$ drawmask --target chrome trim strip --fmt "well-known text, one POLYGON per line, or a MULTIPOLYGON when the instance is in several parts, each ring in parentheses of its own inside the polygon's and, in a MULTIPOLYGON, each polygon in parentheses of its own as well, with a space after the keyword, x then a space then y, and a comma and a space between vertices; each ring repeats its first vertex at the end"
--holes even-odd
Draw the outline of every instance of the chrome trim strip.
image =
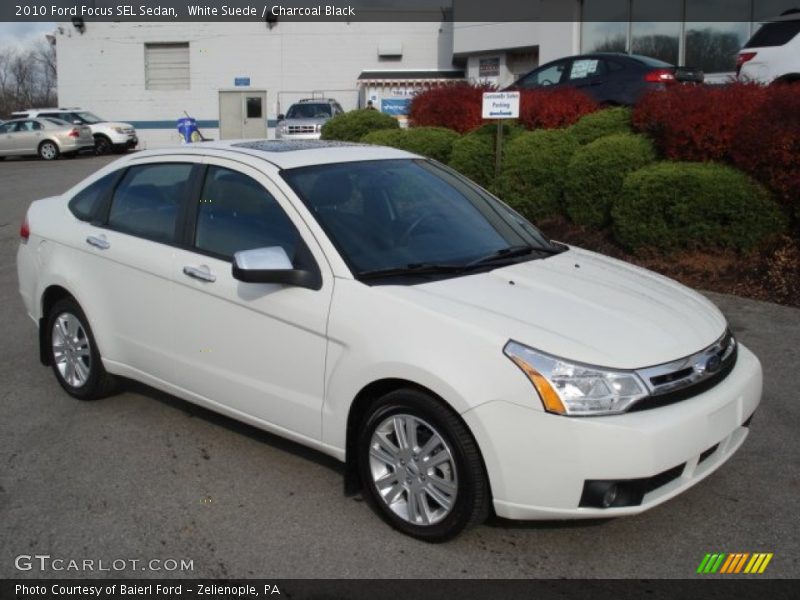
POLYGON ((712 345, 694 354, 678 360, 647 368, 637 370, 636 373, 640 376, 650 393, 651 397, 679 390, 699 383, 711 377, 724 367, 733 354, 736 348, 736 340, 727 329, 724 334, 712 345), (653 379, 664 378, 669 379, 669 375, 675 375, 676 379, 662 383, 654 383, 653 379), (686 375, 680 375, 680 371, 686 371, 686 375))

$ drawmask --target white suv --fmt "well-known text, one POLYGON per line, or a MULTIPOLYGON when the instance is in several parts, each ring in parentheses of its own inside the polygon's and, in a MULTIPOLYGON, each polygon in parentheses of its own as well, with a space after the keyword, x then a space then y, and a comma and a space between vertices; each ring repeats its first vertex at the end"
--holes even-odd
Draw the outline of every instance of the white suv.
POLYGON ((756 32, 739 53, 737 60, 737 75, 739 80, 767 84, 782 82, 800 82, 800 12, 789 12, 771 21, 767 22, 756 32))
POLYGON ((15 118, 32 118, 47 117, 56 118, 79 125, 86 125, 91 129, 95 142, 95 150, 97 154, 108 154, 112 152, 123 153, 138 146, 138 138, 135 128, 127 123, 105 121, 92 113, 76 107, 73 108, 53 108, 31 109, 12 113, 15 118))

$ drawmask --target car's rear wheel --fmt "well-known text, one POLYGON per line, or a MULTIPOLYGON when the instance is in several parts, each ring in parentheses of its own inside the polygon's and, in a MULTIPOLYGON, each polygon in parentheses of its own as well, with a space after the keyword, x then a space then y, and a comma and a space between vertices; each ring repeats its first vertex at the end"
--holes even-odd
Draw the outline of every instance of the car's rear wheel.
POLYGON ((41 143, 38 148, 38 154, 41 159, 46 160, 53 160, 59 157, 59 151, 58 147, 54 142, 45 140, 41 143))
POLYGON ((50 312, 47 322, 47 339, 49 343, 50 361, 57 379, 66 392, 79 399, 86 400, 104 397, 113 391, 115 380, 105 370, 87 319, 79 305, 73 299, 63 299, 56 303, 50 312))
POLYGON ((479 450, 469 431, 456 414, 434 397, 413 389, 404 389, 389 393, 374 404, 365 417, 357 446, 360 475, 369 504, 391 525, 402 532, 425 541, 438 542, 449 540, 468 528, 484 521, 489 512, 490 492, 479 450))
POLYGON ((110 139, 102 135, 97 135, 95 138, 95 155, 106 155, 111 153, 113 148, 113 144, 111 143, 110 139))

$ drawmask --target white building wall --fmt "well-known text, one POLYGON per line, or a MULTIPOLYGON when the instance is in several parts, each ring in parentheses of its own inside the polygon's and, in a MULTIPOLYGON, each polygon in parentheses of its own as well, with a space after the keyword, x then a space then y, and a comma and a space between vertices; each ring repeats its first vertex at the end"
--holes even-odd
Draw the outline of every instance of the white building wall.
MULTIPOLYGON (((58 89, 60 106, 80 106, 105 118, 137 123, 142 146, 153 147, 177 141, 173 123, 186 111, 197 120, 217 122, 219 118, 218 93, 220 89, 267 90, 267 118, 272 121, 277 118, 279 92, 296 91, 302 94, 281 95, 281 110, 285 112, 292 100, 316 90, 327 91, 347 109, 355 108, 357 102, 356 83, 360 71, 370 69, 452 69, 452 27, 438 22, 344 23, 279 22, 270 30, 264 22, 240 23, 110 23, 87 22, 85 34, 78 33, 70 23, 60 23, 57 44, 59 70, 58 89), (145 90, 144 45, 148 42, 189 42, 191 79, 190 90, 145 90), (382 60, 377 53, 381 41, 402 44, 401 59, 382 60), (233 88, 236 77, 250 77, 250 87, 233 88)), ((218 130, 200 127, 207 137, 218 138, 218 130)))

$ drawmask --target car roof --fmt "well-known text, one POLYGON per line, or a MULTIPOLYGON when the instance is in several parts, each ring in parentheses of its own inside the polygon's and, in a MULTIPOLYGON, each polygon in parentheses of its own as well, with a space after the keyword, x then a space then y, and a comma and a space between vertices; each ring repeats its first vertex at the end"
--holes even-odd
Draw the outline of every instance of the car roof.
POLYGON ((398 149, 373 145, 324 140, 229 140, 231 141, 207 142, 164 149, 140 151, 131 156, 132 160, 157 156, 183 154, 210 155, 228 158, 249 157, 266 161, 280 169, 288 169, 325 164, 360 161, 421 158, 420 156, 398 149))

